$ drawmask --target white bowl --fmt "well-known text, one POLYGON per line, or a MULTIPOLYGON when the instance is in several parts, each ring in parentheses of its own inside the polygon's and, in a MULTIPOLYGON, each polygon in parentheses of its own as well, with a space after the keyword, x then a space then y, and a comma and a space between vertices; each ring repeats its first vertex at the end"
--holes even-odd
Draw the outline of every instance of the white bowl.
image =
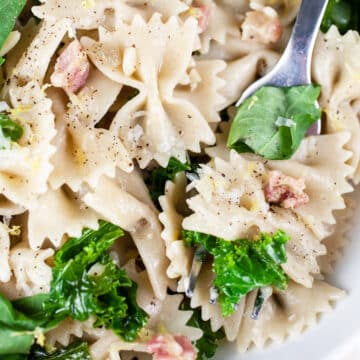
MULTIPOLYGON (((314 327, 304 332, 301 336, 294 339, 289 339, 284 343, 280 345, 276 345, 272 344, 262 350, 251 350, 245 354, 238 354, 234 345, 229 345, 219 349, 215 359, 220 360, 338 360, 360 360, 360 220, 360 206, 357 205, 352 222, 353 225, 348 235, 350 240, 348 244, 344 249, 343 257, 339 259, 335 267, 335 272, 326 279, 329 283, 347 291, 348 297, 336 304, 333 311, 325 314, 319 319, 319 323, 314 327)), ((354 198, 358 205, 360 202, 360 188, 354 194, 354 198)))

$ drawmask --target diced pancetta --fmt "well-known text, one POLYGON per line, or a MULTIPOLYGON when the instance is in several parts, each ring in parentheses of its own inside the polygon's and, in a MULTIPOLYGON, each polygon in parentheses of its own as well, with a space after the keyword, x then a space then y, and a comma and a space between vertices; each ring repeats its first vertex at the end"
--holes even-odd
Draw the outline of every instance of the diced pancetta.
POLYGON ((73 40, 66 48, 57 59, 54 72, 51 77, 51 83, 56 87, 61 87, 66 91, 72 93, 76 92, 85 85, 89 74, 90 66, 87 56, 78 40, 73 40))
POLYGON ((282 173, 278 171, 271 171, 269 174, 269 179, 267 184, 264 190, 266 199, 269 203, 278 205, 284 208, 290 208, 294 209, 309 202, 309 197, 304 191, 305 187, 305 183, 303 179, 295 179, 282 173))
POLYGON ((187 336, 179 336, 168 334, 163 335, 155 335, 148 343, 148 348, 149 352, 153 354, 153 360, 195 360, 197 357, 197 353, 192 344, 190 340, 187 336))

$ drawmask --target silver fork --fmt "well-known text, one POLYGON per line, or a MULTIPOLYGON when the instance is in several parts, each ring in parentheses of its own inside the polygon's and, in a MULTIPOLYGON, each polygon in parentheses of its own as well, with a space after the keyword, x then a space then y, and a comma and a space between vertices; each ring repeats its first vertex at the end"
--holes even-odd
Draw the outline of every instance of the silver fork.
MULTIPOLYGON (((260 79, 255 82, 244 91, 236 106, 238 106, 261 87, 266 85, 273 86, 284 87, 311 84, 311 64, 313 51, 316 39, 327 4, 329 0, 302 0, 301 6, 293 30, 290 40, 281 58, 273 70, 260 79)), ((319 119, 311 128, 308 133, 314 135, 321 133, 321 122, 319 119)))
MULTIPOLYGON (((311 65, 312 55, 316 39, 327 4, 329 0, 302 0, 301 6, 293 30, 290 40, 280 60, 273 70, 247 88, 243 93, 236 105, 237 107, 246 99, 262 86, 269 85, 281 87, 285 87, 309 84, 311 83, 311 65)), ((195 251, 191 270, 186 292, 187 297, 192 297, 202 265, 204 248, 198 247, 195 251)), ((309 130, 308 134, 315 135, 321 133, 321 120, 318 120, 309 130)), ((264 301, 262 301, 260 305, 254 309, 253 317, 255 320, 258 316, 264 301)), ((211 288, 210 295, 210 303, 216 303, 216 292, 211 288)), ((258 297, 263 295, 260 289, 258 297)))

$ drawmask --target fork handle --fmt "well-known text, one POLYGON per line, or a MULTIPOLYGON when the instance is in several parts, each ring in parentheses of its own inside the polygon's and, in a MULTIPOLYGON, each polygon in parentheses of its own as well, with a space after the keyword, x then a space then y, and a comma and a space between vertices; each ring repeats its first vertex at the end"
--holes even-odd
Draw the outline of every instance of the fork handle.
POLYGON ((283 55, 277 66, 282 69, 277 75, 274 85, 293 86, 307 84, 311 83, 311 64, 312 54, 319 29, 329 0, 302 0, 301 6, 293 30, 291 38, 283 55))

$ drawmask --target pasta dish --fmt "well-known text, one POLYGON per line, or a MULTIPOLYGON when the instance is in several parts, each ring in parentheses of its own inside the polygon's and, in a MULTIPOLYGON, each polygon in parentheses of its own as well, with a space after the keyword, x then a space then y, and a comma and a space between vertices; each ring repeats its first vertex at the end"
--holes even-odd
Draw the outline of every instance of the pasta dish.
POLYGON ((213 358, 219 345, 234 341, 240 353, 300 334, 347 294, 326 281, 344 245, 353 207, 351 193, 360 180, 360 68, 359 5, 350 0, 330 1, 313 53, 312 84, 285 88, 263 87, 238 107, 234 106, 244 90, 274 67, 288 42, 301 0, 0 0, 0 359, 189 360, 213 358), (323 125, 321 135, 307 136, 308 129, 321 117, 323 125))

